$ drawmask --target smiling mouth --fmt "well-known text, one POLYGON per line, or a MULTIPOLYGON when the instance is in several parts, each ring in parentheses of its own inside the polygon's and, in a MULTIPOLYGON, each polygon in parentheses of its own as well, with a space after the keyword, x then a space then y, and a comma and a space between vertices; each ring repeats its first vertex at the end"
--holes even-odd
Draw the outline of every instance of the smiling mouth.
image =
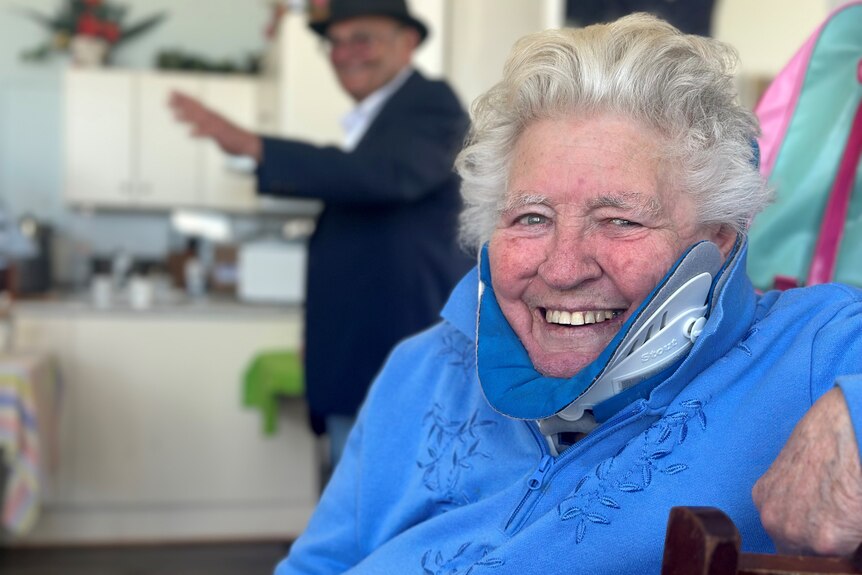
POLYGON ((544 309, 544 316, 547 323, 562 325, 579 326, 589 324, 601 323, 614 318, 621 314, 622 310, 599 310, 577 311, 573 312, 562 310, 558 310, 544 309))

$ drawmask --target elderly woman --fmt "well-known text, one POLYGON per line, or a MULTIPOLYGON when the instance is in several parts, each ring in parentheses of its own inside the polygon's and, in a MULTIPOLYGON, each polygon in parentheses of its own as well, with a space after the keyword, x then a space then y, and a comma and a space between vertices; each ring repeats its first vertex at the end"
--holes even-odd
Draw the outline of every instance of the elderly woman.
POLYGON ((778 456, 775 469, 759 483, 755 494, 767 527, 784 547, 846 553, 861 539, 862 485, 853 426, 862 431, 862 293, 839 284, 757 296, 745 274, 746 227, 771 196, 757 172, 755 118, 736 103, 731 72, 733 52, 714 40, 685 35, 653 17, 641 15, 579 30, 547 31, 524 38, 513 50, 502 81, 476 102, 473 131, 456 165, 464 181, 463 239, 479 252, 479 265, 454 291, 437 326, 399 345, 378 377, 349 440, 347 452, 308 527, 276 573, 622 573, 658 572, 668 511, 674 505, 716 505, 735 519, 747 550, 774 549, 752 497, 752 488, 778 456), (832 533, 822 528, 836 509, 845 518, 832 533), (780 510, 787 507, 805 522, 788 522, 780 510), (783 456, 778 454, 802 419, 783 456))

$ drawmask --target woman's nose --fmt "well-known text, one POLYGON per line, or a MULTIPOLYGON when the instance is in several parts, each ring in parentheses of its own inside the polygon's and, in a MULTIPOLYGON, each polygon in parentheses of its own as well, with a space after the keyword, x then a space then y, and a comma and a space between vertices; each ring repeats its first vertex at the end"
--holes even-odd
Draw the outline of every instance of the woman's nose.
POLYGON ((540 276, 549 286, 562 290, 574 288, 585 282, 596 279, 601 276, 602 270, 595 257, 595 251, 589 237, 584 237, 582 231, 572 230, 558 230, 553 240, 548 246, 544 261, 540 265, 538 271, 540 276))

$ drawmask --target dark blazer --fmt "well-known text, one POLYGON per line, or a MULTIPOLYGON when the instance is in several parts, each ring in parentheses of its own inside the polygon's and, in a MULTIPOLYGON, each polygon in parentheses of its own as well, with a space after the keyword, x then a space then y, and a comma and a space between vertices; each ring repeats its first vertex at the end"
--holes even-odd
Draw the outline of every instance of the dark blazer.
POLYGON ((462 145, 469 121, 451 88, 444 82, 428 80, 415 71, 384 105, 354 150, 348 153, 334 147, 318 147, 296 141, 264 138, 263 161, 258 169, 259 192, 269 195, 322 199, 325 205, 309 243, 305 337, 306 394, 313 420, 331 414, 354 415, 393 345, 403 338, 435 323, 451 289, 473 263, 457 246, 457 217, 460 210, 459 180, 453 169, 453 160, 462 145))

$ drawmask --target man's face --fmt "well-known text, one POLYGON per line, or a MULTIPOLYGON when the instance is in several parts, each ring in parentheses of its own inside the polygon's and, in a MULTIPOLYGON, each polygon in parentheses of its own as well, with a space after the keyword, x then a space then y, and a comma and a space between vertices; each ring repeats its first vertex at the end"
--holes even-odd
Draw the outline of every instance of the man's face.
POLYGON ((535 368, 546 376, 570 378, 598 356, 628 318, 687 247, 703 238, 715 242, 726 256, 736 236, 724 228, 697 225, 694 201, 669 186, 658 157, 662 140, 658 134, 610 115, 586 119, 576 118, 541 120, 529 125, 516 143, 510 169, 506 206, 488 247, 493 286, 503 313, 525 347, 535 368))
POLYGON ((418 43, 418 32, 390 18, 379 16, 369 16, 349 19, 331 24, 326 34, 330 48, 330 60, 340 83, 346 92, 356 101, 360 101, 390 81, 402 69, 410 63, 413 51, 418 43))

